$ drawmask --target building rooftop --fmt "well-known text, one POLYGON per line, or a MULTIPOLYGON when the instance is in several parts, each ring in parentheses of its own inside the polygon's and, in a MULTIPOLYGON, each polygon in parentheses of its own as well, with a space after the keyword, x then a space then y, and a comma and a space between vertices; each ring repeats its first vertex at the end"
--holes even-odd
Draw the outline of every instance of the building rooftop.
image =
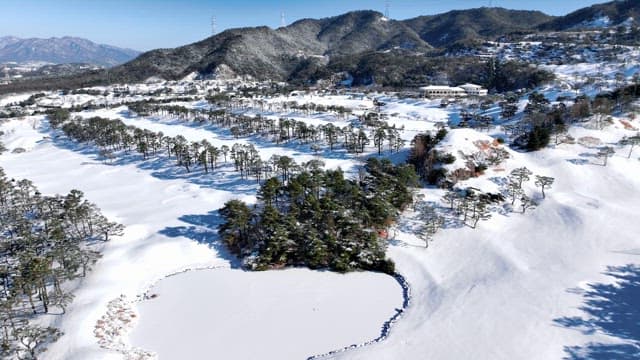
POLYGON ((428 86, 419 88, 422 90, 449 90, 464 91, 464 89, 460 87, 454 87, 438 85, 430 85, 428 86))
POLYGON ((476 89, 481 89, 482 87, 482 86, 470 83, 466 83, 468 84, 461 85, 458 87, 465 89, 463 88, 476 89))

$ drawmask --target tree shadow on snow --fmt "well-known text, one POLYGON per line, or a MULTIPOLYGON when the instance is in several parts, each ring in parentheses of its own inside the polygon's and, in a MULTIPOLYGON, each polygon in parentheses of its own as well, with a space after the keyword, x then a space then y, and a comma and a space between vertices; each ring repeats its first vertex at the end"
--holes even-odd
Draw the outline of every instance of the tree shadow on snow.
POLYGON ((168 227, 158 232, 161 234, 171 238, 180 237, 184 237, 201 244, 208 246, 217 252, 220 257, 228 261, 232 269, 241 269, 241 263, 239 259, 228 251, 226 247, 222 242, 218 234, 218 227, 223 221, 220 217, 217 210, 203 215, 183 215, 178 219, 187 225, 183 226, 168 227))
MULTIPOLYGON (((150 121, 165 125, 180 126, 204 130, 210 133, 217 140, 238 143, 246 142, 253 144, 259 149, 278 149, 294 151, 293 156, 309 155, 321 156, 321 158, 341 160, 346 160, 355 158, 356 154, 348 153, 341 145, 337 144, 331 151, 328 146, 323 146, 319 152, 314 152, 311 148, 311 143, 303 143, 296 139, 287 140, 277 143, 268 136, 257 134, 243 135, 236 137, 232 134, 229 128, 213 124, 207 121, 200 122, 172 117, 168 119, 161 116, 150 116, 146 117, 140 117, 150 121)), ((135 119, 138 117, 130 115, 126 110, 119 113, 119 115, 131 119, 135 119)), ((243 112, 238 112, 235 114, 243 114, 243 112)), ((280 153, 277 151, 271 151, 275 153, 280 153)))
POLYGON ((185 168, 176 164, 175 158, 168 156, 163 152, 146 159, 134 149, 129 152, 122 151, 118 152, 115 158, 109 161, 103 158, 98 148, 92 144, 79 143, 70 139, 57 130, 51 130, 48 125, 41 125, 40 132, 54 132, 51 137, 52 144, 59 148, 69 150, 96 160, 95 162, 85 161, 82 165, 100 164, 110 166, 133 165, 142 170, 149 171, 151 176, 163 180, 183 180, 201 187, 247 195, 254 194, 258 187, 256 180, 252 178, 241 178, 238 172, 233 171, 233 166, 230 162, 218 164, 218 168, 207 173, 200 167, 193 166, 191 172, 187 172, 185 168))
POLYGON ((586 335, 601 333, 618 339, 619 343, 614 344, 591 342, 581 346, 565 346, 566 359, 576 360, 633 359, 640 359, 640 266, 633 264, 619 267, 609 267, 605 274, 615 279, 615 284, 591 284, 584 294, 584 304, 579 308, 586 313, 584 317, 566 317, 553 320, 555 324, 580 331, 586 335))
POLYGON ((596 154, 585 152, 584 152, 577 155, 581 157, 580 158, 574 159, 567 159, 566 161, 572 164, 577 165, 602 165, 602 164, 601 160, 598 160, 598 156, 596 154))
POLYGON ((590 161, 586 159, 568 159, 566 161, 575 165, 586 165, 590 163, 590 161))

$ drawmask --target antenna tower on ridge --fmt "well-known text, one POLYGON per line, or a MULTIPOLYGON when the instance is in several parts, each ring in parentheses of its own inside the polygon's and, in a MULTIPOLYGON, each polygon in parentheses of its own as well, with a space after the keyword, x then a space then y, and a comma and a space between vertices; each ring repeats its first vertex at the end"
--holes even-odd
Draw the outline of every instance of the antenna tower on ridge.
POLYGON ((215 15, 211 17, 211 34, 212 36, 216 34, 216 31, 217 23, 215 15))
POLYGON ((280 21, 280 25, 281 27, 285 27, 286 26, 286 22, 285 13, 284 11, 281 12, 280 21))
POLYGON ((391 3, 390 5, 390 0, 386 0, 385 3, 385 12, 384 16, 388 19, 390 16, 390 9, 391 3))

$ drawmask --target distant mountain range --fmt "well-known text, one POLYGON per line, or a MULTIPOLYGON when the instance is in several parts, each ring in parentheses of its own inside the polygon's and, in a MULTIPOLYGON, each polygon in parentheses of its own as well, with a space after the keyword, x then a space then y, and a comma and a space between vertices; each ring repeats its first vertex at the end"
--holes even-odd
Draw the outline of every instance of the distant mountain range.
POLYGON ((607 3, 579 10, 563 17, 553 17, 538 11, 523 11, 498 8, 482 8, 452 11, 438 15, 426 16, 400 21, 385 18, 381 13, 373 11, 357 11, 323 19, 304 19, 285 27, 274 29, 263 27, 231 29, 196 43, 177 48, 150 51, 130 62, 112 69, 113 78, 125 81, 140 81, 152 76, 168 79, 179 79, 192 73, 211 74, 222 68, 261 79, 273 79, 290 80, 298 74, 307 74, 309 69, 324 66, 342 57, 360 57, 369 52, 389 51, 395 49, 406 50, 398 56, 406 56, 406 51, 422 53, 480 40, 493 40, 501 36, 516 33, 532 33, 545 30, 557 30, 574 29, 604 17, 609 18, 611 26, 630 20, 637 25, 640 18, 640 0, 626 0, 607 3))
POLYGON ((33 38, 23 39, 10 36, 5 37, 0 37, 0 63, 11 62, 32 62, 36 61, 57 64, 80 63, 93 64, 108 67, 124 63, 133 59, 141 53, 130 49, 125 49, 103 44, 97 44, 88 40, 80 38, 72 37, 51 38, 47 39, 33 38))
POLYGON ((113 69, 113 77, 131 81, 143 80, 151 76, 157 76, 168 79, 178 79, 194 72, 202 74, 215 73, 221 65, 237 74, 247 74, 257 78, 281 79, 286 80, 295 72, 300 72, 301 67, 325 65, 333 59, 346 56, 352 57, 371 51, 385 51, 395 49, 423 53, 442 46, 472 39, 493 37, 500 34, 528 30, 554 18, 539 12, 507 10, 499 8, 481 8, 464 11, 454 11, 434 16, 427 16, 401 21, 387 19, 381 13, 373 11, 356 11, 333 17, 321 19, 303 19, 288 26, 275 29, 265 27, 245 28, 228 30, 199 42, 174 49, 164 49, 151 51, 128 63, 113 69))
MULTIPOLYGON (((388 83, 403 84, 407 79, 408 67, 412 67, 414 81, 421 82, 414 75, 434 68, 428 61, 455 48, 480 41, 497 39, 504 36, 530 34, 545 31, 573 30, 591 26, 604 19, 607 26, 637 25, 640 18, 640 0, 623 0, 592 6, 561 17, 553 17, 537 11, 525 11, 486 7, 466 10, 458 10, 431 16, 423 16, 401 21, 386 18, 377 11, 356 11, 325 19, 305 19, 277 29, 262 27, 231 29, 198 42, 173 49, 161 49, 149 51, 126 63, 109 70, 108 82, 137 82, 156 77, 172 80, 183 78, 194 73, 205 77, 215 74, 250 75, 254 78, 293 81, 307 81, 330 76, 342 72, 357 74, 356 82, 366 83, 373 75, 395 77, 388 83), (389 64, 404 64, 392 75, 384 68, 389 64)), ((69 87, 88 86, 106 83, 107 78, 103 72, 91 72, 84 75, 68 78, 62 84, 69 87)), ((61 86, 60 80, 49 85, 39 84, 47 87, 61 86)), ((72 47, 74 53, 84 53, 80 49, 72 47)))

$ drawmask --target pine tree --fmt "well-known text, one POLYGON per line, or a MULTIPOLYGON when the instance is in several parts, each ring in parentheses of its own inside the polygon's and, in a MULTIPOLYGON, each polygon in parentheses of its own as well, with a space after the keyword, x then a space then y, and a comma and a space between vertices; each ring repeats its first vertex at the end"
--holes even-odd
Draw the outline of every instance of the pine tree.
POLYGON ((282 185, 282 183, 276 177, 272 177, 263 184, 259 190, 257 195, 258 199, 265 203, 266 206, 270 206, 273 205, 278 206, 278 194, 282 185))
POLYGON ((224 222, 219 225, 219 231, 222 238, 230 249, 236 253, 240 253, 249 243, 249 232, 252 215, 251 211, 246 204, 238 200, 230 200, 219 210, 219 214, 223 217, 224 222))
POLYGON ((510 179, 507 185, 507 192, 511 198, 511 205, 515 205, 515 200, 520 197, 523 193, 523 191, 519 183, 514 179, 510 179))
POLYGON ((522 188, 522 183, 530 180, 530 175, 534 174, 531 171, 525 167, 520 167, 522 168, 517 168, 512 171, 510 175, 510 178, 516 183, 519 188, 522 188))
POLYGON ((629 152, 628 154, 628 158, 630 158, 634 149, 634 147, 640 145, 640 132, 635 135, 630 137, 626 137, 626 136, 622 139, 620 140, 619 144, 622 146, 630 146, 629 152))
POLYGON ((420 212, 419 219, 423 222, 420 226, 417 233, 420 237, 425 243, 425 247, 428 247, 430 241, 432 241, 434 236, 444 224, 444 218, 436 213, 435 209, 429 206, 424 206, 420 212))
POLYGON ((377 147, 378 151, 378 155, 381 155, 382 148, 384 143, 384 141, 387 136, 385 129, 382 127, 375 129, 374 138, 374 145, 377 147))
POLYGON ((608 158, 614 155, 615 154, 615 150, 611 147, 609 146, 605 146, 598 151, 597 156, 598 157, 603 159, 603 166, 607 167, 608 158))
POLYGON ((523 194, 520 199, 520 205, 522 210, 522 214, 525 214, 526 210, 535 208, 538 204, 528 196, 525 194, 523 194))
POLYGON ((536 183, 535 181, 536 186, 540 186, 543 197, 544 198, 546 198, 545 192, 545 188, 551 188, 551 186, 554 182, 555 179, 551 177, 545 176, 536 175, 536 183))
POLYGON ((470 215, 471 221, 471 227, 475 229, 477 225, 480 220, 487 220, 491 218, 491 212, 489 211, 487 202, 481 198, 477 198, 473 200, 472 208, 473 206, 471 217, 470 215))

